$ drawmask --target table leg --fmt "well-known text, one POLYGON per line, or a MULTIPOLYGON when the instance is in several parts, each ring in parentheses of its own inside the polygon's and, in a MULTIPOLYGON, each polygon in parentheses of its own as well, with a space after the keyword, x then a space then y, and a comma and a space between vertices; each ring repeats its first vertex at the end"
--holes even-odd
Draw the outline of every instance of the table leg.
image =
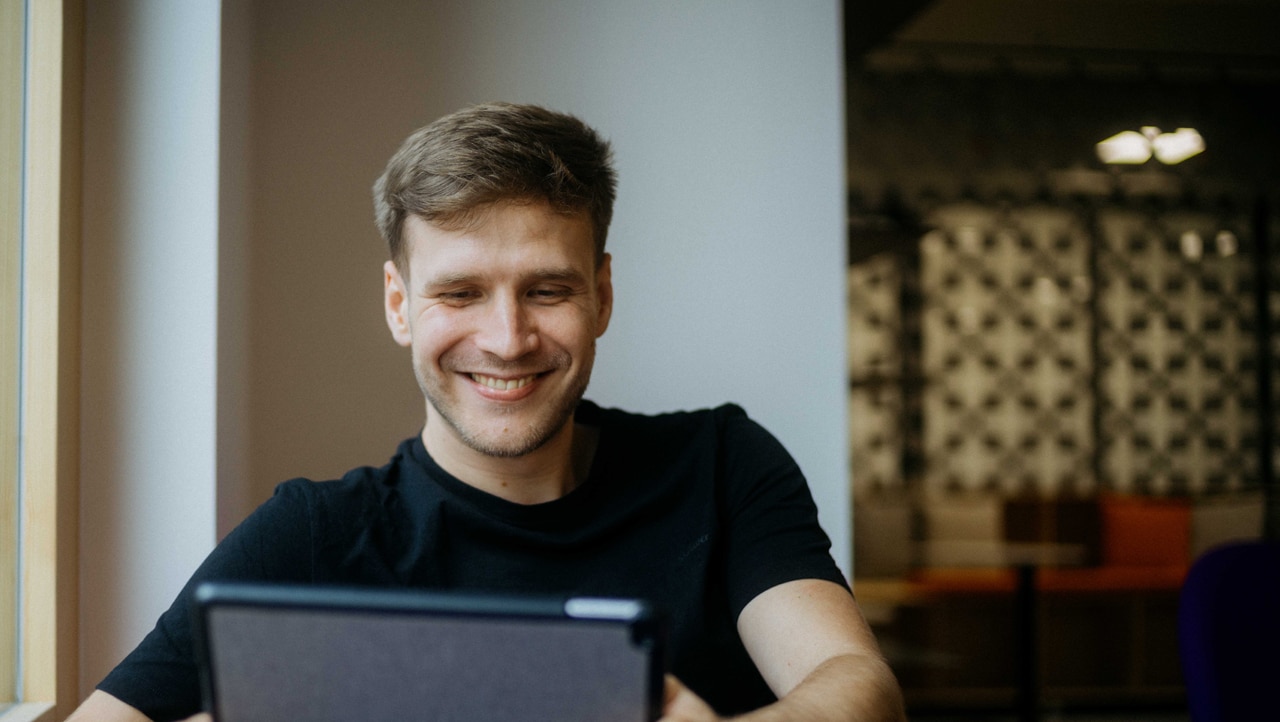
POLYGON ((1022 564, 1017 566, 1017 585, 1015 601, 1015 615, 1016 671, 1016 710, 1018 722, 1036 722, 1039 718, 1039 708, 1040 702, 1036 583, 1037 566, 1033 564, 1022 564))

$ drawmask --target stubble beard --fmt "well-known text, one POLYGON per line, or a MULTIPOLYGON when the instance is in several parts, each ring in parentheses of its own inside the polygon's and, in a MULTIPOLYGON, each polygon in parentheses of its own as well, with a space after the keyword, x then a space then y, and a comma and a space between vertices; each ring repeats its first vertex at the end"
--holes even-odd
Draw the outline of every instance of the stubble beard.
MULTIPOLYGON (((521 429, 506 429, 500 438, 487 438, 465 420, 456 398, 451 397, 438 376, 424 372, 415 358, 414 370, 420 388, 429 405, 434 408, 440 418, 467 447, 481 454, 497 458, 517 458, 533 452, 547 444, 570 422, 587 388, 594 359, 595 345, 593 341, 588 355, 571 385, 558 397, 548 402, 552 408, 534 418, 521 429)), ((566 355, 564 360, 556 358, 555 369, 565 368, 569 365, 566 355)), ((512 414, 514 410, 508 409, 505 413, 512 414)))

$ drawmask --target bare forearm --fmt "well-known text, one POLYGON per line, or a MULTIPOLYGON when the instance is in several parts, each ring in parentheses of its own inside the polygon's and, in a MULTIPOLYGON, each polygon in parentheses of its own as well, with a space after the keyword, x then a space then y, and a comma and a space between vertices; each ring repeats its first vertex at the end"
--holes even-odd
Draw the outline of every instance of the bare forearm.
POLYGON ((137 710, 109 694, 100 690, 95 690, 73 714, 65 722, 151 722, 150 719, 137 710))
POLYGON ((831 658, 817 667, 798 685, 774 704, 734 719, 735 722, 905 722, 905 716, 900 689, 889 667, 881 657, 859 654, 848 654, 831 658))

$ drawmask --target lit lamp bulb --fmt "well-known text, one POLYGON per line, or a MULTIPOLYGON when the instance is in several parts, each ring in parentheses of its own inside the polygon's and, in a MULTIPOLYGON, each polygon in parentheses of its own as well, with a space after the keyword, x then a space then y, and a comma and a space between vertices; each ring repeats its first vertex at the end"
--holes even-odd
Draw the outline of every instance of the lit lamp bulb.
POLYGON ((1155 157, 1164 164, 1176 164, 1201 153, 1205 150, 1205 144, 1203 138, 1194 128, 1180 128, 1172 133, 1162 133, 1155 136, 1151 142, 1155 157))
POLYGON ((1098 156, 1105 164, 1141 164, 1146 162, 1152 157, 1152 144, 1148 137, 1136 131, 1129 130, 1121 132, 1096 144, 1096 149, 1098 156))
POLYGON ((1205 151, 1205 141, 1194 128, 1180 128, 1171 133, 1162 133, 1159 128, 1152 126, 1143 126, 1140 131, 1123 131, 1096 144, 1097 155, 1105 164, 1144 164, 1154 155, 1161 163, 1170 165, 1178 163, 1205 151))

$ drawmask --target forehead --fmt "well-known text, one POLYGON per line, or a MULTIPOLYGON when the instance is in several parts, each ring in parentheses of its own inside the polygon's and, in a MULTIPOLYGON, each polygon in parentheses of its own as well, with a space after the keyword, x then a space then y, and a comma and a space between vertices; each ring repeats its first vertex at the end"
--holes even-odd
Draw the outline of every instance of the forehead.
POLYGON ((584 266, 594 266, 594 247, 592 226, 586 213, 570 214, 557 213, 544 203, 504 203, 491 206, 475 214, 462 225, 438 225, 416 216, 408 216, 402 233, 406 244, 406 262, 413 275, 458 271, 460 266, 474 271, 489 270, 495 273, 527 266, 584 266))

